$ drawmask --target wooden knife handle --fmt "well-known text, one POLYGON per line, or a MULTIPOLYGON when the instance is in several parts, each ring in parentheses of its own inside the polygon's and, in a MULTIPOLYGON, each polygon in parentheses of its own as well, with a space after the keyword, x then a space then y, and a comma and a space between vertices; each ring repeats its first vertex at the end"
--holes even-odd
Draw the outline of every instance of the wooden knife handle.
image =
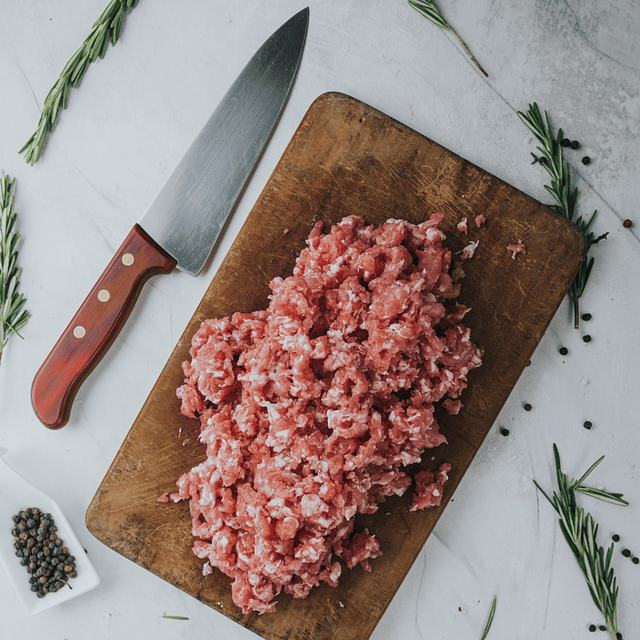
POLYGON ((65 425, 69 418, 72 403, 79 387, 103 356, 119 333, 131 311, 144 283, 154 274, 171 272, 177 262, 165 252, 136 224, 123 243, 35 376, 31 391, 31 398, 34 411, 44 425, 52 429, 57 429, 65 425))

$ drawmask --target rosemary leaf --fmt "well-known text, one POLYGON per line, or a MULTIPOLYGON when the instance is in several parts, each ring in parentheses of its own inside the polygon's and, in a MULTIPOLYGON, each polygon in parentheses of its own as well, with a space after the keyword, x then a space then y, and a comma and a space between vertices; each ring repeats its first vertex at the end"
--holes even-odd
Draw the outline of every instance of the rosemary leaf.
POLYGON ((189 618, 187 617, 179 616, 167 615, 165 612, 162 617, 166 619, 181 620, 189 620, 189 618))
POLYGON ((467 46, 445 19, 440 12, 434 0, 408 0, 409 5, 439 27, 443 28, 451 33, 462 47, 465 52, 484 75, 488 77, 487 73, 482 67, 471 53, 467 46))
POLYGON ((544 120, 537 103, 532 103, 526 112, 517 111, 519 116, 541 144, 537 149, 542 155, 539 161, 551 177, 551 185, 544 185, 555 201, 551 208, 559 214, 575 224, 586 240, 586 249, 585 256, 571 285, 568 294, 572 304, 574 313, 574 327, 578 330, 580 321, 579 300, 584 293, 595 260, 589 253, 592 247, 607 236, 607 232, 596 238, 591 230, 597 211, 596 209, 587 221, 580 215, 575 219, 578 191, 577 187, 572 188, 570 166, 564 160, 561 142, 563 138, 562 129, 558 129, 557 135, 554 136, 549 116, 546 110, 544 120))
POLYGON ((0 176, 0 360, 11 333, 17 334, 27 321, 30 315, 24 307, 26 299, 19 291, 21 269, 17 265, 17 259, 18 255, 17 246, 20 236, 14 229, 17 215, 14 208, 15 198, 15 179, 11 180, 1 171, 0 176))
POLYGON ((628 506, 629 504, 627 501, 622 499, 622 494, 612 494, 595 488, 583 487, 576 487, 576 491, 588 496, 593 497, 612 504, 616 504, 622 506, 628 506))
POLYGON ((52 131, 61 111, 67 108, 68 87, 77 87, 89 65, 105 55, 109 42, 114 46, 120 35, 125 16, 137 5, 138 0, 112 0, 94 24, 89 34, 79 49, 74 53, 65 66, 60 76, 46 97, 44 103, 37 129, 18 153, 25 152, 25 160, 33 166, 38 161, 45 143, 47 134, 52 131))
POLYGON ((623 499, 621 494, 583 486, 582 483, 603 460, 604 456, 599 459, 577 480, 567 481, 567 476, 562 472, 560 457, 557 447, 554 443, 553 448, 559 494, 554 492, 551 500, 534 479, 534 484, 545 496, 559 516, 559 527, 581 570, 594 603, 605 619, 611 638, 615 640, 618 632, 617 619, 617 601, 619 590, 611 563, 614 551, 613 542, 606 552, 597 542, 598 527, 590 513, 585 514, 584 509, 577 506, 576 496, 577 492, 614 504, 628 506, 628 502, 623 499))
POLYGON ((486 639, 492 624, 494 617, 496 609, 497 601, 497 593, 493 599, 488 618, 486 625, 480 640, 484 640, 486 639))

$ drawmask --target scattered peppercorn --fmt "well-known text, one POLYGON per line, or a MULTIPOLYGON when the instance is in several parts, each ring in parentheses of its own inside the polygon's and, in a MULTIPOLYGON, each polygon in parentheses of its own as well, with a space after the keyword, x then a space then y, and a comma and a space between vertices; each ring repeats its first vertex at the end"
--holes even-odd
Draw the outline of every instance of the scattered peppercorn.
POLYGON ((585 421, 583 424, 583 426, 585 429, 590 430, 592 427, 593 426, 591 421, 585 421))
POLYGON ((622 551, 622 555, 625 557, 630 557, 631 555, 631 553, 629 549, 625 549, 622 551))
POLYGON ((577 140, 574 140, 570 142, 570 148, 575 150, 579 148, 580 144, 577 140))
POLYGON ((596 625, 592 624, 589 627, 589 631, 591 632, 595 632, 597 629, 596 625))
POLYGON ((589 313, 585 313, 580 317, 585 321, 589 321, 592 319, 592 315, 589 313))
POLYGON ((619 640, 623 640, 623 637, 621 632, 616 632, 616 639, 619 640))
POLYGON ((562 147, 568 147, 570 144, 570 140, 567 138, 563 138, 560 143, 562 147))
POLYGON ((634 564, 638 564, 640 563, 640 559, 638 557, 634 557, 633 556, 632 561, 634 564))
POLYGON ((588 334, 587 334, 583 336, 583 340, 585 343, 589 343, 592 339, 590 335, 588 334))
POLYGON ((620 536, 618 534, 614 534, 612 537, 612 539, 614 542, 618 542, 620 540, 620 536))
POLYGON ((499 431, 500 431, 501 435, 505 436, 505 437, 509 435, 509 430, 503 427, 501 427, 499 431))
POLYGON ((524 405, 524 409, 527 411, 531 411, 532 407, 532 405, 528 403, 524 405))
POLYGON ((585 156, 582 158, 582 162, 585 166, 586 165, 590 164, 591 160, 589 156, 585 156))
POLYGON ((607 629, 605 625, 600 625, 599 628, 602 631, 606 631, 607 629))
POLYGON ((51 514, 42 512, 34 507, 20 512, 11 519, 17 525, 12 531, 15 541, 14 546, 16 556, 22 558, 21 564, 25 566, 30 578, 31 589, 39 599, 43 597, 48 593, 54 593, 67 584, 69 579, 77 576, 75 558, 69 554, 67 549, 57 535, 57 530, 51 514))
POLYGON ((566 347, 562 347, 559 349, 559 353, 562 355, 566 355, 568 354, 568 350, 566 347))
POLYGON ((630 228, 632 225, 632 221, 629 219, 625 219, 623 222, 623 227, 628 228, 630 228))

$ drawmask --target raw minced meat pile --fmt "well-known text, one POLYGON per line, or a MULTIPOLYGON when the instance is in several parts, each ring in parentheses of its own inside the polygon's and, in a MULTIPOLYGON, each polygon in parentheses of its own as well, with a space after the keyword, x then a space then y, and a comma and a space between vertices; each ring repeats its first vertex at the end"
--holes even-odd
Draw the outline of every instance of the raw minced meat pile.
MULTIPOLYGON (((443 214, 435 214, 419 226, 392 219, 375 229, 356 216, 346 217, 325 236, 321 222, 314 227, 290 277, 273 279, 268 309, 204 321, 192 340, 191 361, 183 364, 186 380, 178 391, 184 415, 199 418, 207 459, 180 478, 172 500, 190 500, 195 555, 204 560, 204 574, 216 567, 233 579, 232 598, 244 613, 275 611, 274 597, 282 591, 303 598, 320 582, 336 586, 342 566, 371 568, 369 560, 381 554, 379 543, 367 530, 354 531, 354 515, 375 512, 386 496, 405 493, 413 481, 403 468, 419 462, 424 451, 446 441, 433 417, 434 403, 441 401, 451 413, 457 413, 468 372, 481 364, 481 350, 471 342, 469 329, 460 323, 467 309, 452 302, 460 287, 451 280, 451 254, 442 244, 445 235, 437 228, 443 214)), ((437 470, 417 472, 412 510, 440 504, 450 465, 442 464, 437 470)))

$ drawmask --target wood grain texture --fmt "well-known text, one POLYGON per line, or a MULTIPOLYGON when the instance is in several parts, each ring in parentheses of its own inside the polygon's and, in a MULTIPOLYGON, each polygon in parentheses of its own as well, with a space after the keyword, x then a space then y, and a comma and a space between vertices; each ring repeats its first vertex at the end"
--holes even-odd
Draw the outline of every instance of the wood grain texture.
POLYGON ((364 640, 370 636, 462 478, 562 300, 584 255, 584 240, 574 227, 538 202, 398 122, 346 95, 330 92, 319 97, 309 109, 155 385, 89 507, 85 522, 92 533, 106 545, 269 640, 364 640), (203 447, 198 443, 199 422, 181 416, 175 391, 183 379, 181 363, 188 358, 189 341, 203 319, 267 307, 270 279, 289 274, 313 224, 319 220, 332 225, 348 214, 359 214, 368 222, 378 224, 392 217, 418 223, 437 211, 443 212, 447 247, 458 253, 471 239, 481 241, 474 257, 466 261, 461 300, 473 309, 466 318, 476 341, 486 349, 483 365, 471 373, 462 411, 456 417, 437 410, 438 421, 449 442, 427 455, 430 469, 443 460, 453 464, 442 507, 410 513, 410 494, 389 500, 375 515, 359 518, 358 526, 368 526, 380 541, 383 555, 372 562, 373 572, 344 569, 339 588, 320 586, 304 601, 280 595, 276 614, 243 616, 231 601, 229 580, 218 572, 203 578, 201 561, 192 554, 188 504, 157 504, 158 495, 174 490, 176 478, 204 459, 203 447), (523 240, 527 252, 512 259, 506 245, 523 240), (469 219, 469 236, 459 233, 455 226, 463 216, 469 219), (477 213, 488 218, 480 230, 472 222, 477 213))

